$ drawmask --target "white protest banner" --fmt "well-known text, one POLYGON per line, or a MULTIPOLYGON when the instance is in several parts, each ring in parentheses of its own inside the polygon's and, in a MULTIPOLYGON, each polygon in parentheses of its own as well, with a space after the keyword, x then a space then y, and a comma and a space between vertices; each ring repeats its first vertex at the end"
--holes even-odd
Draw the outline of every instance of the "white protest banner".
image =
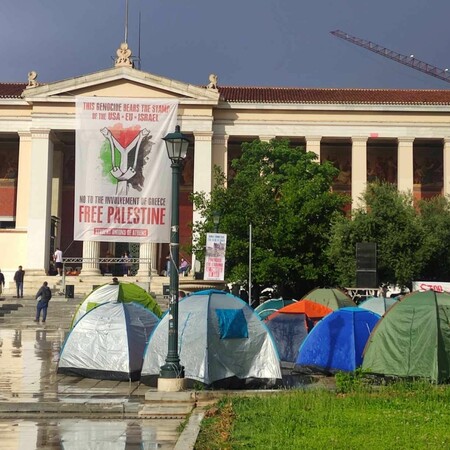
POLYGON ((207 233, 204 279, 207 280, 218 280, 223 281, 225 272, 225 261, 226 245, 227 235, 219 233, 207 233))
POLYGON ((413 281, 412 284, 413 291, 419 291, 424 292, 422 291, 432 290, 436 292, 450 292, 450 282, 428 281, 413 281))
POLYGON ((170 242, 171 185, 171 164, 162 138, 168 133, 174 131, 176 123, 178 104, 177 100, 92 97, 77 98, 76 107, 77 128, 76 126, 74 239, 83 241, 146 242, 170 242))

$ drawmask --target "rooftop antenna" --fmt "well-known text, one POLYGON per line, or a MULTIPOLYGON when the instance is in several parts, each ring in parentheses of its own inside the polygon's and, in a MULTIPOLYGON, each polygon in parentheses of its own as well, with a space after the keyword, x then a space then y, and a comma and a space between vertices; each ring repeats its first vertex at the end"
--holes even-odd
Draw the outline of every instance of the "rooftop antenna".
POLYGON ((139 15, 138 34, 138 57, 137 62, 139 71, 141 68, 141 11, 139 11, 139 15))
POLYGON ((128 0, 126 0, 125 20, 125 33, 124 42, 127 43, 128 43, 128 0))

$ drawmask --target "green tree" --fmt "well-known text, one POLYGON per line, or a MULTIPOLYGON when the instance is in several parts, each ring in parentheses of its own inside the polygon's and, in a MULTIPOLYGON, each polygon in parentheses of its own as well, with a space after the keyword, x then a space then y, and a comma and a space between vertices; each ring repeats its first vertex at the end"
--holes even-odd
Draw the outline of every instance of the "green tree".
POLYGON ((379 282, 398 284, 402 286, 409 286, 411 281, 421 274, 430 256, 428 250, 430 246, 426 239, 426 235, 420 214, 414 205, 412 195, 399 192, 394 184, 376 182, 368 185, 362 197, 364 206, 353 211, 351 220, 340 218, 334 220, 331 234, 330 245, 327 252, 330 259, 334 264, 337 283, 346 286, 355 286, 356 270, 356 243, 361 242, 375 242, 377 246, 377 258, 379 282))
POLYGON ((435 280, 440 281, 450 281, 450 202, 448 197, 437 196, 427 200, 422 200, 419 204, 421 218, 425 233, 426 253, 426 260, 425 265, 420 276, 420 280, 431 281, 435 280))
POLYGON ((242 281, 248 278, 249 225, 252 224, 252 281, 258 285, 278 285, 286 294, 297 295, 314 286, 326 284, 330 281, 330 267, 325 251, 327 247, 333 215, 343 215, 343 207, 349 199, 331 191, 331 184, 338 171, 329 163, 319 164, 315 161, 316 155, 299 147, 291 148, 287 140, 273 140, 269 143, 257 141, 243 144, 241 157, 231 162, 236 174, 226 187, 224 175, 216 167, 215 184, 210 196, 204 193, 193 193, 194 206, 205 220, 193 226, 194 237, 197 241, 193 249, 197 256, 203 258, 205 245, 205 233, 213 230, 212 216, 214 211, 221 211, 220 232, 227 233, 226 277, 231 281, 242 281))

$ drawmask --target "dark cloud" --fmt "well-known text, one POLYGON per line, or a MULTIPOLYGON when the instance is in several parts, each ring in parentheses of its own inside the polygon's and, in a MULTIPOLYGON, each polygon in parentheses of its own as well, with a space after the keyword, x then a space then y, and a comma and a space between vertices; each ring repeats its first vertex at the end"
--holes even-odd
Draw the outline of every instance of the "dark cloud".
MULTIPOLYGON (((350 34, 375 42, 399 53, 407 54, 441 68, 450 65, 448 53, 450 34, 446 32, 450 3, 443 0, 428 2, 421 0, 380 0, 376 2, 364 0, 319 0, 308 2, 274 0, 217 2, 202 0, 183 1, 179 0, 129 0, 128 41, 135 55, 139 48, 138 16, 141 12, 141 69, 152 73, 195 84, 207 84, 209 72, 219 75, 219 84, 277 86, 413 88, 446 89, 449 84, 331 36, 330 31, 340 29, 350 34)), ((61 80, 111 67, 115 53, 125 34, 125 0, 79 0, 75 2, 56 0, 3 0, 0 4, 0 36, 5 45, 0 66, 0 81, 26 81, 29 70, 36 70, 42 82, 61 80)))

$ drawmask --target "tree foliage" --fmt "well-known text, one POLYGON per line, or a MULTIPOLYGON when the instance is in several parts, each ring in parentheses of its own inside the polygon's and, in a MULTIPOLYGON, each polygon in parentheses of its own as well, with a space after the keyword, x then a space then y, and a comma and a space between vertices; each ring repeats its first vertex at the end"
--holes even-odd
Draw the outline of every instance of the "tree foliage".
POLYGON ((426 246, 425 250, 427 254, 426 260, 420 276, 420 280, 432 281, 436 280, 441 281, 450 281, 450 202, 448 197, 437 196, 429 200, 422 200, 419 205, 422 223, 424 229, 426 246))
POLYGON ((224 174, 215 168, 215 185, 209 197, 206 193, 193 193, 194 206, 205 220, 194 224, 193 229, 195 244, 193 249, 198 257, 203 258, 205 245, 205 233, 214 229, 212 217, 215 210, 221 212, 220 231, 227 234, 226 276, 231 281, 248 280, 249 260, 249 225, 252 224, 252 281, 259 285, 277 285, 296 295, 314 286, 327 284, 331 275, 326 252, 333 215, 343 215, 343 207, 348 199, 331 191, 331 184, 338 171, 329 163, 319 164, 315 161, 316 155, 299 147, 291 148, 287 140, 273 140, 269 143, 257 141, 243 144, 241 157, 231 163, 236 176, 226 185, 224 174))
POLYGON ((378 275, 380 284, 388 283, 409 286, 414 279, 432 280, 438 278, 444 282, 449 276, 450 252, 446 243, 450 237, 450 209, 448 199, 440 197, 415 203, 411 194, 399 192, 394 184, 376 182, 368 185, 362 198, 364 206, 353 211, 351 220, 340 218, 334 220, 329 247, 327 251, 330 261, 333 261, 337 283, 346 286, 355 286, 356 270, 356 243, 361 242, 375 242, 377 246, 378 275))

